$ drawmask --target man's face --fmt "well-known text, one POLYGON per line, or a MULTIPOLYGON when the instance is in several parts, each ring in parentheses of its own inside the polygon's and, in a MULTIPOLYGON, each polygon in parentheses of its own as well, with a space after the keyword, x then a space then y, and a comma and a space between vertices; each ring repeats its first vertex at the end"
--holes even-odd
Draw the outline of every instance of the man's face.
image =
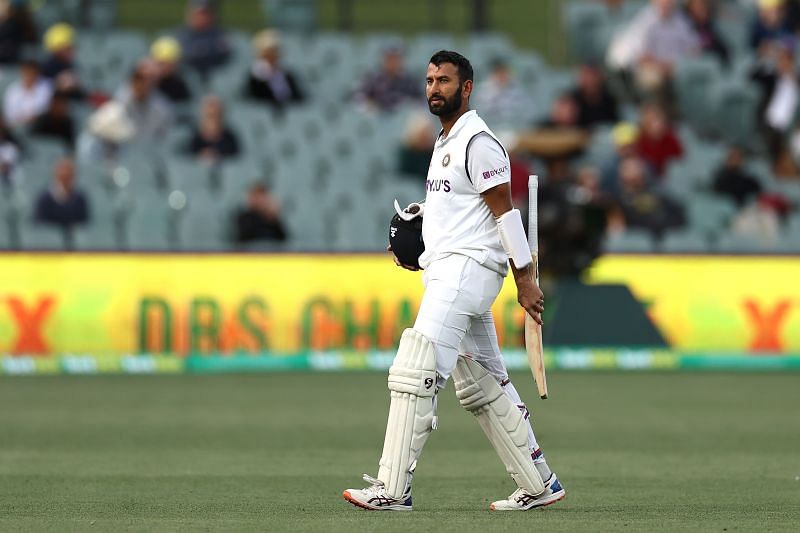
POLYGON ((35 85, 39 78, 39 72, 38 68, 31 65, 24 65, 21 69, 20 73, 21 81, 25 87, 31 87, 35 85))
POLYGON ((67 159, 63 159, 57 163, 55 173, 56 179, 61 186, 68 191, 72 190, 74 183, 74 165, 72 161, 67 159))
POLYGON ((398 76, 402 71, 403 63, 402 56, 398 51, 391 51, 384 54, 383 63, 384 72, 391 76, 398 76))
POLYGON ((429 63, 426 76, 426 95, 430 112, 440 117, 454 114, 461 108, 464 98, 470 96, 472 84, 469 80, 463 84, 460 82, 457 67, 450 63, 443 63, 438 66, 429 63))

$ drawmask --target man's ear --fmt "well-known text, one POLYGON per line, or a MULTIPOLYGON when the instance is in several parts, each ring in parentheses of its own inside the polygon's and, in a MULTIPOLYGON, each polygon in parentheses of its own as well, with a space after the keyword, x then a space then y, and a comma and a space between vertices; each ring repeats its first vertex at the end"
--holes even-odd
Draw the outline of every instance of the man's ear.
POLYGON ((462 92, 462 96, 467 98, 471 95, 473 88, 473 81, 471 80, 466 80, 463 85, 462 92))

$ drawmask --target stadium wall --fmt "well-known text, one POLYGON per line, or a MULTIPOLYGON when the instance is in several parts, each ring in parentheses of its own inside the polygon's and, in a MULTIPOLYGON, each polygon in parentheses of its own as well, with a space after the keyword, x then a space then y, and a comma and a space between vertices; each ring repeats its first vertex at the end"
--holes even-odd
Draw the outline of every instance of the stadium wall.
MULTIPOLYGON (((0 256, 0 374, 125 372, 129 373, 387 369, 401 331, 412 324, 422 293, 421 275, 399 270, 383 255, 7 254, 0 256)), ((600 258, 581 283, 558 284, 549 289, 546 322, 546 357, 549 368, 699 369, 704 368, 761 369, 800 368, 800 293, 794 281, 800 269, 800 257, 616 256, 600 258)), ((523 313, 516 303, 513 281, 508 279, 493 309, 500 339, 510 368, 526 368, 522 334, 523 313)))

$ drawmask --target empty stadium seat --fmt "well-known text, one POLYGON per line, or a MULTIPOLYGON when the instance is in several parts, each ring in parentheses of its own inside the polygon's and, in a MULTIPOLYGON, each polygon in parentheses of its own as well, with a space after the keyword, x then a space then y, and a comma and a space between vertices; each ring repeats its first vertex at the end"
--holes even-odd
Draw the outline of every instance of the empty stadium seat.
POLYGON ((660 250, 667 253, 706 253, 710 251, 710 244, 703 234, 690 230, 673 230, 666 232, 659 246, 660 250))
POLYGON ((655 250, 654 240, 650 232, 642 230, 628 229, 623 232, 615 233, 608 236, 604 243, 604 251, 611 253, 651 253, 655 250))
POLYGON ((65 233, 62 228, 50 225, 39 224, 25 219, 20 225, 21 249, 35 251, 61 251, 67 249, 67 242, 65 238, 65 233))
POLYGON ((611 21, 607 15, 608 8, 600 3, 588 2, 574 2, 567 2, 563 9, 564 21, 572 54, 579 62, 595 62, 602 61, 610 39, 611 31, 611 21))
POLYGON ((712 87, 721 77, 720 65, 716 59, 706 56, 701 56, 695 58, 685 59, 678 64, 674 75, 674 85, 680 112, 683 120, 701 131, 710 129, 713 122, 715 106, 712 97, 712 87))
POLYGON ((688 221, 693 229, 706 235, 711 235, 725 230, 729 225, 732 217, 737 210, 735 204, 730 200, 725 197, 697 193, 693 195, 691 201, 687 206, 688 221))

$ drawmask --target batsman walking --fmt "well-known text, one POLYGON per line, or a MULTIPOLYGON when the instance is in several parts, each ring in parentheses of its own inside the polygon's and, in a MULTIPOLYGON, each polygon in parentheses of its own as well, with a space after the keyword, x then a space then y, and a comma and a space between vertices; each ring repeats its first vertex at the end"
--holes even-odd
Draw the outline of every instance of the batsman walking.
MULTIPOLYGON (((473 413, 518 488, 507 498, 491 503, 491 510, 526 510, 551 504, 566 496, 537 443, 526 408, 510 379, 503 360, 490 308, 499 293, 510 265, 517 288, 519 304, 541 325, 544 299, 532 273, 532 259, 519 210, 513 208, 510 191, 510 165, 508 155, 500 142, 474 110, 469 110, 469 100, 473 87, 473 70, 469 61, 456 52, 440 51, 430 59, 426 77, 426 94, 430 112, 439 117, 442 128, 435 144, 426 184, 425 204, 413 204, 402 213, 406 219, 421 216, 425 249, 418 261, 424 272, 425 291, 414 326, 403 333, 388 379, 391 400, 384 444, 377 479, 365 474, 368 488, 344 490, 343 497, 354 505, 371 510, 412 510, 411 479, 426 440, 437 424, 436 396, 452 375, 460 405, 473 413)), ((395 262, 406 269, 418 269, 400 262, 395 255, 395 262)))

